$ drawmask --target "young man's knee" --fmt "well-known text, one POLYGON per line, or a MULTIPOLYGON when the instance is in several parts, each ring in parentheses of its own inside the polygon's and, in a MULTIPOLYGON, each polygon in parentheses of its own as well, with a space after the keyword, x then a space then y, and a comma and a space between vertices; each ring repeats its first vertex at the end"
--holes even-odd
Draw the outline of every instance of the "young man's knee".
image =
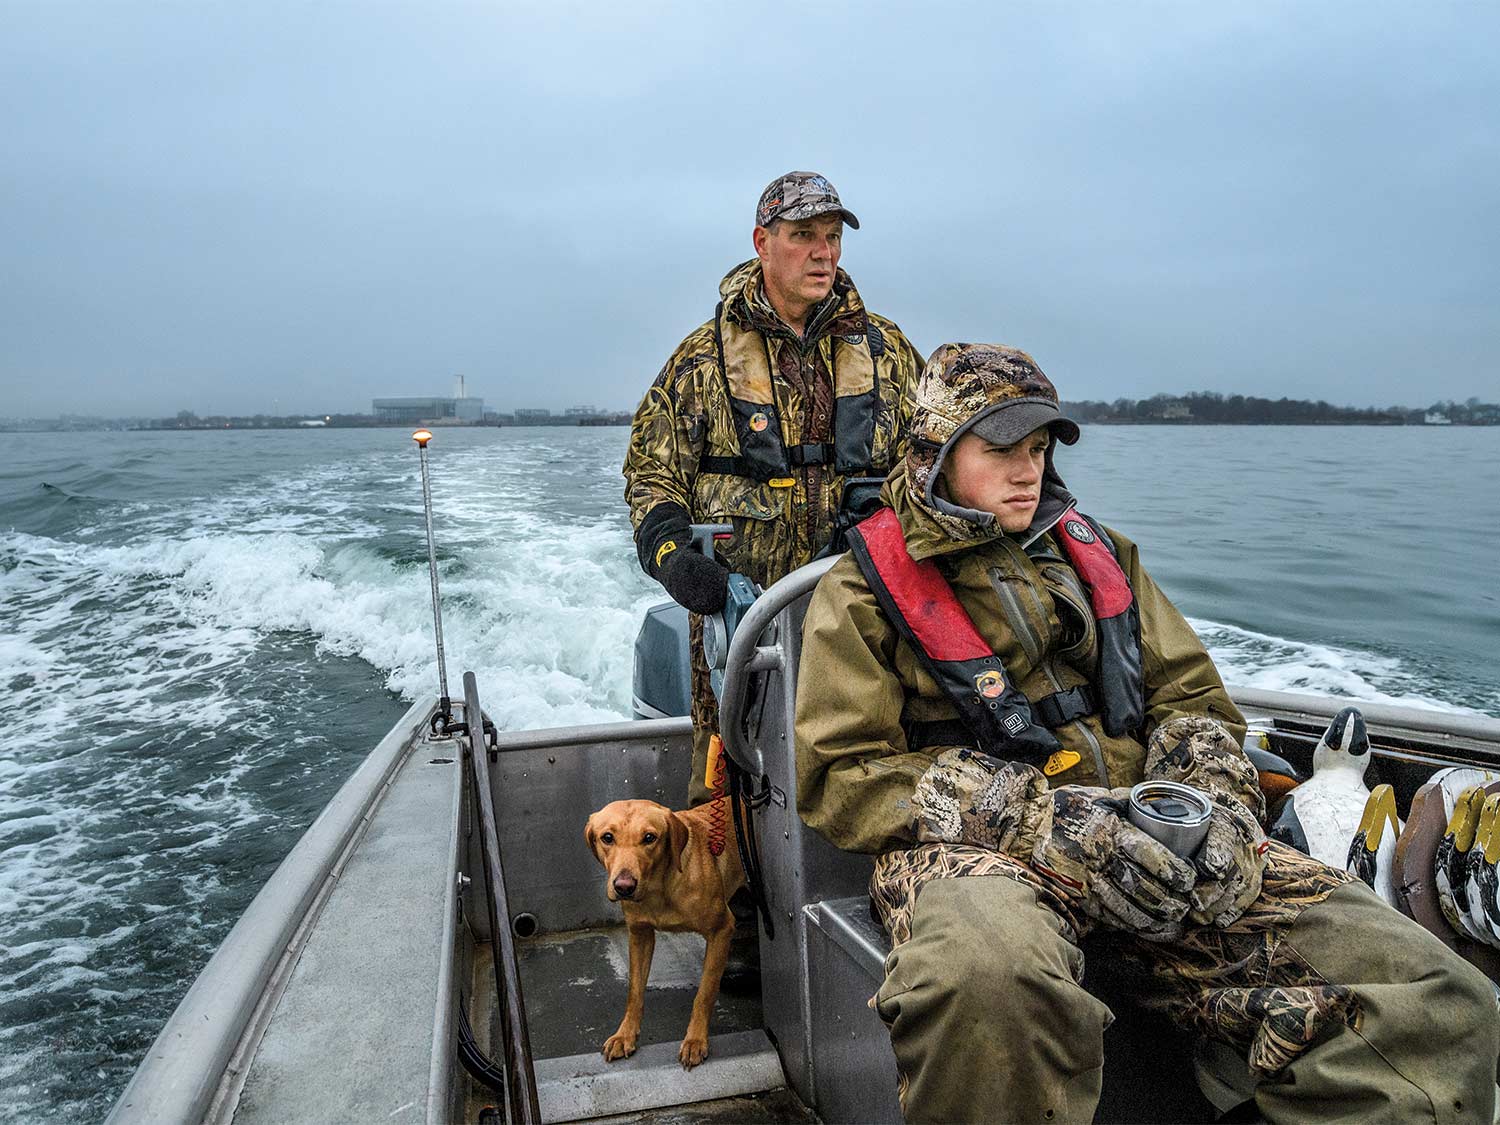
POLYGON ((893 968, 906 988, 930 988, 950 995, 950 1002, 994 1013, 1029 1005, 1052 1004, 1072 993, 1081 993, 1082 953, 1061 935, 1056 923, 1036 901, 1033 891, 1002 876, 933 881, 923 889, 913 916, 912 938, 893 954, 893 968))

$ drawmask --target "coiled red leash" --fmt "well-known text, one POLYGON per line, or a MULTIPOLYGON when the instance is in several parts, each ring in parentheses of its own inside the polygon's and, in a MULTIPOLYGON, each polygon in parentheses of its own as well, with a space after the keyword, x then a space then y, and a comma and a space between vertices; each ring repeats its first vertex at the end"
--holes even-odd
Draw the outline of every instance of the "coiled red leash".
POLYGON ((725 848, 728 822, 728 812, 726 804, 726 759, 721 738, 716 732, 710 739, 704 782, 714 795, 710 808, 708 844, 711 855, 719 857, 725 848))

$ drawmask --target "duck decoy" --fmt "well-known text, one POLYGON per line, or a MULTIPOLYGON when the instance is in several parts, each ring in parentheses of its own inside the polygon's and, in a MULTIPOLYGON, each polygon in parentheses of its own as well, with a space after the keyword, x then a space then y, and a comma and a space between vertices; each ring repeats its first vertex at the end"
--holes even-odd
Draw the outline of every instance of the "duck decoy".
POLYGON ((1270 829, 1271 838, 1286 842, 1333 867, 1343 867, 1348 858, 1350 841, 1358 827, 1370 794, 1363 777, 1370 761, 1370 745, 1362 713, 1353 706, 1338 711, 1315 748, 1312 761, 1312 777, 1288 792, 1270 829))
POLYGON ((1394 860, 1396 844, 1402 828, 1397 812, 1394 790, 1390 784, 1381 784, 1370 792, 1356 832, 1348 847, 1346 869, 1358 877, 1390 905, 1397 906, 1397 892, 1394 880, 1394 860))
POLYGON ((1437 886, 1439 902, 1445 919, 1457 933, 1473 941, 1482 940, 1471 928, 1467 915, 1466 868, 1467 853, 1472 849, 1485 796, 1480 787, 1475 786, 1464 790, 1457 798, 1443 838, 1438 847, 1434 862, 1434 878, 1437 886))
POLYGON ((1497 877, 1495 861, 1500 858, 1500 790, 1500 786, 1492 785, 1487 787, 1473 845, 1467 854, 1464 867, 1467 916, 1471 931, 1486 944, 1500 947, 1500 932, 1497 928, 1500 918, 1496 905, 1497 877))

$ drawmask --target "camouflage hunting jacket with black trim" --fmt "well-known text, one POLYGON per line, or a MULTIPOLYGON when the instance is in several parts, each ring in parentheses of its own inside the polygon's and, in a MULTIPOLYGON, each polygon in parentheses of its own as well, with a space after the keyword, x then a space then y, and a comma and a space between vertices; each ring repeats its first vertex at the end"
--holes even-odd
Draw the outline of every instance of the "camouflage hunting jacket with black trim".
POLYGON ((765 586, 812 560, 831 538, 849 460, 841 445, 852 426, 863 430, 871 469, 881 477, 904 457, 914 385, 923 363, 897 325, 868 311, 845 271, 837 271, 833 295, 812 313, 801 339, 772 311, 762 292, 760 263, 753 259, 732 269, 720 285, 722 312, 689 334, 672 354, 636 409, 623 471, 633 527, 638 533, 649 512, 663 504, 679 505, 694 522, 733 524, 734 538, 717 546, 718 557, 730 568, 765 586), (790 465, 786 474, 764 479, 721 470, 771 425, 779 431, 781 448, 824 446, 830 451, 825 462, 790 465), (745 406, 745 385, 758 386, 769 400, 764 409, 745 406), (839 464, 831 457, 834 444, 840 443, 839 464), (720 366, 721 347, 730 372, 720 366))

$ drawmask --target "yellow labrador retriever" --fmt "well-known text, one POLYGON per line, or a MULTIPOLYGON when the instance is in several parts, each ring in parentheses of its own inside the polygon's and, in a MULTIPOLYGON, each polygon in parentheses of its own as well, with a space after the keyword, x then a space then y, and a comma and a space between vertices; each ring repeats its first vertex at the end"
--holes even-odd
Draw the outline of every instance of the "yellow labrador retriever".
POLYGON ((684 1068, 696 1067, 708 1054, 708 1027, 736 924, 727 901, 745 882, 731 824, 722 853, 714 858, 709 849, 711 805, 676 812, 649 800, 622 800, 609 804, 588 817, 585 834, 588 845, 606 869, 606 893, 610 900, 621 902, 629 933, 629 990, 625 1014, 617 1030, 603 1045, 604 1058, 611 1062, 635 1053, 657 931, 702 933, 706 940, 705 962, 687 1030, 678 1054, 684 1068))

